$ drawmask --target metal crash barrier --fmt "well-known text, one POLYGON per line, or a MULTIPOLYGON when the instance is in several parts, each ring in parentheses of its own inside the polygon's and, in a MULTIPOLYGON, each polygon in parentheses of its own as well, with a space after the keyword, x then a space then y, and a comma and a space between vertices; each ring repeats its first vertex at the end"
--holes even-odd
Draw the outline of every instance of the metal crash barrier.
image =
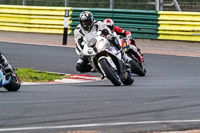
POLYGON ((8 31, 27 32, 40 33, 44 33, 63 34, 63 44, 67 42, 67 38, 66 34, 74 34, 74 30, 79 23, 79 15, 82 11, 87 10, 92 12, 96 20, 100 20, 102 21, 107 18, 113 19, 116 25, 122 28, 131 31, 134 38, 155 39, 173 40, 194 41, 200 41, 200 13, 196 12, 192 12, 160 11, 134 10, 111 9, 95 8, 82 8, 60 7, 52 7, 30 6, 18 6, 0 5, 0 30, 8 31), (66 10, 69 10, 67 18, 66 16, 66 10))
POLYGON ((158 31, 159 36, 158 39, 176 40, 193 41, 200 41, 200 13, 198 12, 183 12, 165 11, 161 11, 157 13, 160 15, 158 19, 159 26, 158 31))
MULTIPOLYGON (((66 8, 46 7, 26 6, 12 6, 0 5, 0 30, 8 31, 27 32, 46 33, 50 33, 63 34, 64 20, 65 15, 65 11, 66 9, 70 10, 72 8, 66 8)), ((70 27, 68 33, 70 33, 71 32, 70 27)))
POLYGON ((133 10, 111 9, 105 9, 87 8, 72 8, 73 11, 71 17, 72 15, 72 18, 71 29, 75 29, 75 28, 79 23, 79 15, 82 11, 87 10, 91 11, 93 13, 94 17, 94 19, 102 21, 107 18, 110 18, 114 20, 115 25, 119 26, 124 29, 127 30, 131 31, 132 34, 134 38, 140 38, 157 39, 158 35, 158 26, 159 28, 158 21, 158 12, 154 11, 133 10))

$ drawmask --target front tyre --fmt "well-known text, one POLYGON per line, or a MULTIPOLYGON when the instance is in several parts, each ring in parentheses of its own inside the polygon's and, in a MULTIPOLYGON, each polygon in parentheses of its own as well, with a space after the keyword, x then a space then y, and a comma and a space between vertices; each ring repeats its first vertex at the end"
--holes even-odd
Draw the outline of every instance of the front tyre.
POLYGON ((131 73, 129 72, 127 72, 127 77, 125 81, 122 81, 124 85, 132 85, 134 82, 134 80, 131 73))
POLYGON ((117 72, 111 67, 105 58, 104 58, 99 61, 99 62, 102 68, 105 73, 106 77, 116 86, 120 86, 121 85, 121 81, 119 76, 117 72))
POLYGON ((12 73, 10 83, 4 86, 5 89, 9 91, 18 91, 19 90, 21 86, 21 82, 20 82, 19 78, 16 73, 12 73))

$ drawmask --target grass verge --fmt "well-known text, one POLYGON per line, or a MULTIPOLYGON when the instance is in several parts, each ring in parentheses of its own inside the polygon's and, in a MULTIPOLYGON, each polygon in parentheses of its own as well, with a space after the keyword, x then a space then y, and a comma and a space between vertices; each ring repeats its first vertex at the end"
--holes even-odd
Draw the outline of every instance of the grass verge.
POLYGON ((54 81, 56 79, 68 78, 69 76, 70 75, 64 76, 63 76, 59 74, 53 73, 49 73, 47 72, 34 70, 30 68, 17 68, 16 72, 18 76, 22 83, 23 82, 43 82, 54 81))

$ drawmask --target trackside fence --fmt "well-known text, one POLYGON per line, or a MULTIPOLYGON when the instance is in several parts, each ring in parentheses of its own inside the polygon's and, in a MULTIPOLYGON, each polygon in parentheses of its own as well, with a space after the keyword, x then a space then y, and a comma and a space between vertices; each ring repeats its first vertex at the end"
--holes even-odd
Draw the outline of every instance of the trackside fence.
POLYGON ((73 34, 76 27, 79 23, 79 15, 82 11, 87 10, 91 11, 93 14, 95 19, 102 21, 107 18, 113 19, 116 25, 122 27, 123 29, 131 31, 134 38, 155 39, 175 40, 194 41, 200 41, 200 13, 196 12, 178 12, 164 11, 156 12, 158 11, 136 10, 108 9, 96 8, 83 8, 61 7, 52 7, 30 6, 18 6, 4 5, 0 5, 0 30, 8 31, 27 32, 40 33, 44 33, 63 34, 64 26, 65 10, 69 10, 68 34, 73 34))
POLYGON ((137 38, 142 38, 157 39, 158 35, 158 26, 159 28, 158 21, 158 13, 155 11, 150 11, 134 10, 130 10, 110 9, 96 9, 86 8, 82 9, 78 8, 73 8, 72 17, 72 21, 71 28, 74 29, 79 23, 79 16, 80 12, 85 11, 83 10, 88 10, 92 12, 94 16, 94 19, 103 21, 104 19, 109 18, 113 19, 115 24, 115 25, 119 26, 124 29, 127 30, 131 31, 134 37, 137 38))

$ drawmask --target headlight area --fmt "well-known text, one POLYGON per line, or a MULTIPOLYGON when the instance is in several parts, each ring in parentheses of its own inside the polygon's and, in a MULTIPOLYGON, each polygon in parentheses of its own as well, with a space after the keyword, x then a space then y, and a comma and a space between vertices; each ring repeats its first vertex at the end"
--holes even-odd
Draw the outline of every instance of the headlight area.
POLYGON ((108 49, 110 45, 109 42, 105 39, 101 39, 96 45, 96 47, 98 51, 102 51, 106 49, 107 47, 108 49))

